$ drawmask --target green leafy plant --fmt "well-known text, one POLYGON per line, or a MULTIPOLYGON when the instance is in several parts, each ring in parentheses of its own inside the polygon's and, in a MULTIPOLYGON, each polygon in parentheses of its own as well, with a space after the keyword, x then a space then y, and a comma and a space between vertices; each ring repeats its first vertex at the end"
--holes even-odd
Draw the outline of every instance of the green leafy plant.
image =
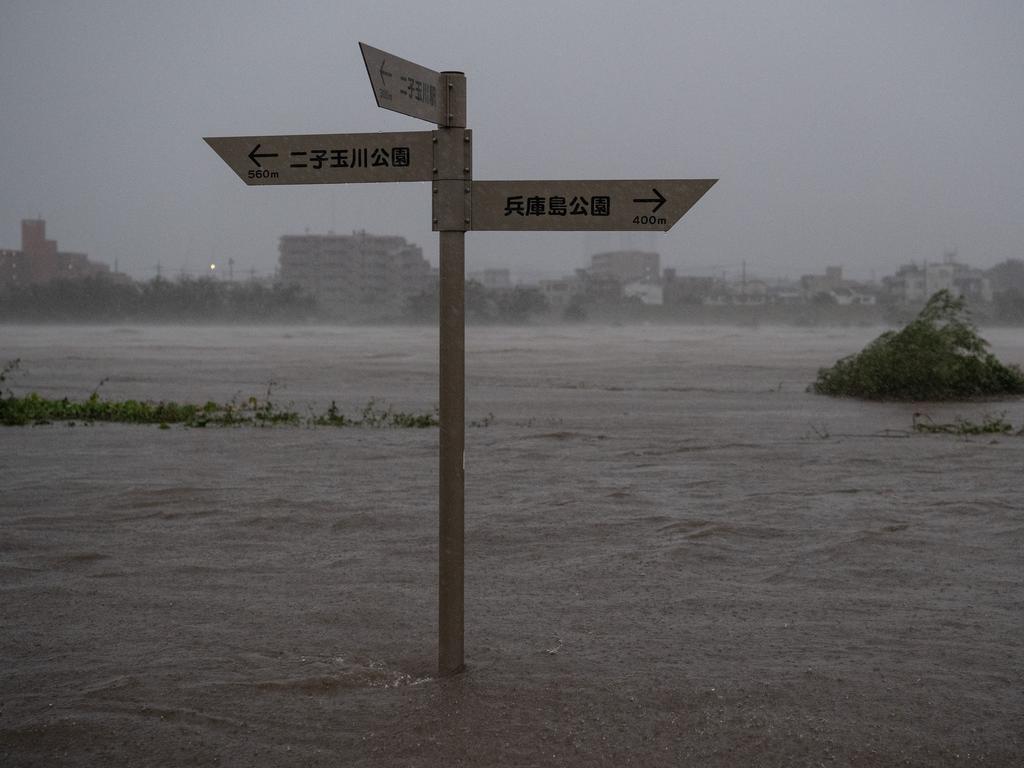
POLYGON ((943 290, 933 295, 917 317, 901 330, 886 332, 874 340, 860 353, 841 359, 833 367, 820 369, 816 380, 808 389, 819 394, 856 397, 874 400, 962 400, 981 397, 1024 394, 1024 373, 1017 365, 1004 365, 988 351, 988 343, 980 337, 967 315, 964 301, 943 290))
MULTIPOLYGON (((176 423, 193 428, 212 426, 300 426, 425 428, 438 426, 437 411, 419 413, 394 410, 389 404, 381 408, 372 398, 363 408, 358 417, 351 417, 342 413, 335 402, 323 413, 312 412, 305 418, 291 408, 278 406, 272 398, 274 382, 270 382, 264 399, 253 396, 243 399, 235 398, 224 404, 209 401, 202 405, 164 401, 157 402, 103 399, 99 394, 99 387, 84 401, 45 398, 34 392, 20 397, 9 390, 0 391, 0 426, 44 425, 55 422, 80 423, 110 422, 157 425, 163 430, 176 423)), ((15 360, 7 364, 0 372, 0 384, 4 383, 10 373, 18 367, 19 361, 15 360)))

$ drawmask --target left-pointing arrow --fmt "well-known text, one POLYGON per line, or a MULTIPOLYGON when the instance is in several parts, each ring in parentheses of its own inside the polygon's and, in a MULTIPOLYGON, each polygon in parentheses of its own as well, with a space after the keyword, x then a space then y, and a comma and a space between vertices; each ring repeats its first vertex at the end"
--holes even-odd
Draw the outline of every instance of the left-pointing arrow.
POLYGON ((398 112, 434 123, 439 123, 444 119, 441 106, 443 98, 440 80, 440 73, 363 43, 359 43, 376 101, 379 107, 398 112))
POLYGON ((257 144, 249 154, 248 157, 257 167, 262 167, 258 159, 256 158, 278 157, 278 153, 266 153, 256 154, 262 144, 257 144))

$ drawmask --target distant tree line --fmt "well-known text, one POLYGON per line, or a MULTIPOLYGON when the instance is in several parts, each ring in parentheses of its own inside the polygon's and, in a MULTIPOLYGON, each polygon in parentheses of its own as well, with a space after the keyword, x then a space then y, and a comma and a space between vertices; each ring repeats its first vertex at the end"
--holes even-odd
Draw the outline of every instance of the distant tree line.
MULTIPOLYGON (((222 281, 208 277, 171 280, 159 277, 142 283, 101 275, 84 279, 51 281, 45 284, 25 286, 0 286, 0 321, 43 322, 196 322, 201 323, 330 321, 333 317, 310 295, 296 285, 222 281)), ((810 324, 834 322, 887 322, 901 324, 910 321, 917 308, 899 305, 882 295, 878 307, 838 307, 833 297, 821 296, 808 303, 790 306, 705 306, 697 303, 667 303, 663 306, 645 306, 636 297, 626 298, 619 283, 591 278, 582 283, 566 305, 554 309, 539 288, 520 286, 510 289, 491 289, 472 279, 466 283, 466 321, 473 323, 519 324, 536 320, 588 321, 771 322, 810 324)), ((1024 260, 1012 259, 1001 263, 987 272, 993 288, 992 304, 970 305, 979 322, 1024 325, 1024 260)), ((436 323, 439 299, 436 287, 407 299, 403 308, 387 321, 436 323)))
MULTIPOLYGON (((465 316, 469 323, 500 323, 517 324, 527 322, 533 317, 546 314, 549 308, 547 300, 539 289, 520 286, 509 289, 490 289, 475 280, 465 282, 465 316)), ((406 302, 404 319, 413 322, 437 322, 439 302, 438 288, 431 289, 409 298, 406 302)))
POLYGON ((0 292, 0 320, 46 322, 114 322, 129 321, 152 322, 220 322, 299 321, 315 316, 316 301, 296 286, 276 284, 270 287, 254 281, 237 283, 220 281, 208 278, 171 281, 159 277, 146 282, 119 281, 103 275, 79 280, 56 280, 43 284, 3 288, 0 292))

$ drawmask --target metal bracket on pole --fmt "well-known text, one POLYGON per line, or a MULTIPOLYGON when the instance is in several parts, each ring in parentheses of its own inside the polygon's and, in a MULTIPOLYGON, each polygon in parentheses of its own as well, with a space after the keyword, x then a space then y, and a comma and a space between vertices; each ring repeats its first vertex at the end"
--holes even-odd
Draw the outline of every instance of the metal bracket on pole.
POLYGON ((433 144, 434 148, 432 221, 434 231, 466 231, 471 229, 472 217, 472 131, 462 128, 444 128, 434 132, 433 144))

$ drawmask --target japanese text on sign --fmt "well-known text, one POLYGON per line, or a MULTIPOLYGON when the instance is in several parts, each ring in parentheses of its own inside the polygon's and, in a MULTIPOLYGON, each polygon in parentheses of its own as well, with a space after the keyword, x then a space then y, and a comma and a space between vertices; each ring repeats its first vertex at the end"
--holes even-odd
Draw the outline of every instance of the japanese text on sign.
POLYGON ((610 216, 610 196, 574 196, 567 201, 564 196, 550 196, 552 197, 515 195, 506 197, 504 216, 516 215, 521 216, 610 216))
POLYGON ((291 168, 311 168, 315 170, 323 168, 409 167, 410 159, 410 148, 399 146, 390 148, 371 148, 363 147, 347 149, 316 149, 305 151, 291 151, 291 168))
POLYGON ((437 103, 437 88, 435 84, 427 83, 413 77, 404 75, 399 78, 404 84, 404 89, 399 92, 414 101, 425 103, 435 107, 437 103))

